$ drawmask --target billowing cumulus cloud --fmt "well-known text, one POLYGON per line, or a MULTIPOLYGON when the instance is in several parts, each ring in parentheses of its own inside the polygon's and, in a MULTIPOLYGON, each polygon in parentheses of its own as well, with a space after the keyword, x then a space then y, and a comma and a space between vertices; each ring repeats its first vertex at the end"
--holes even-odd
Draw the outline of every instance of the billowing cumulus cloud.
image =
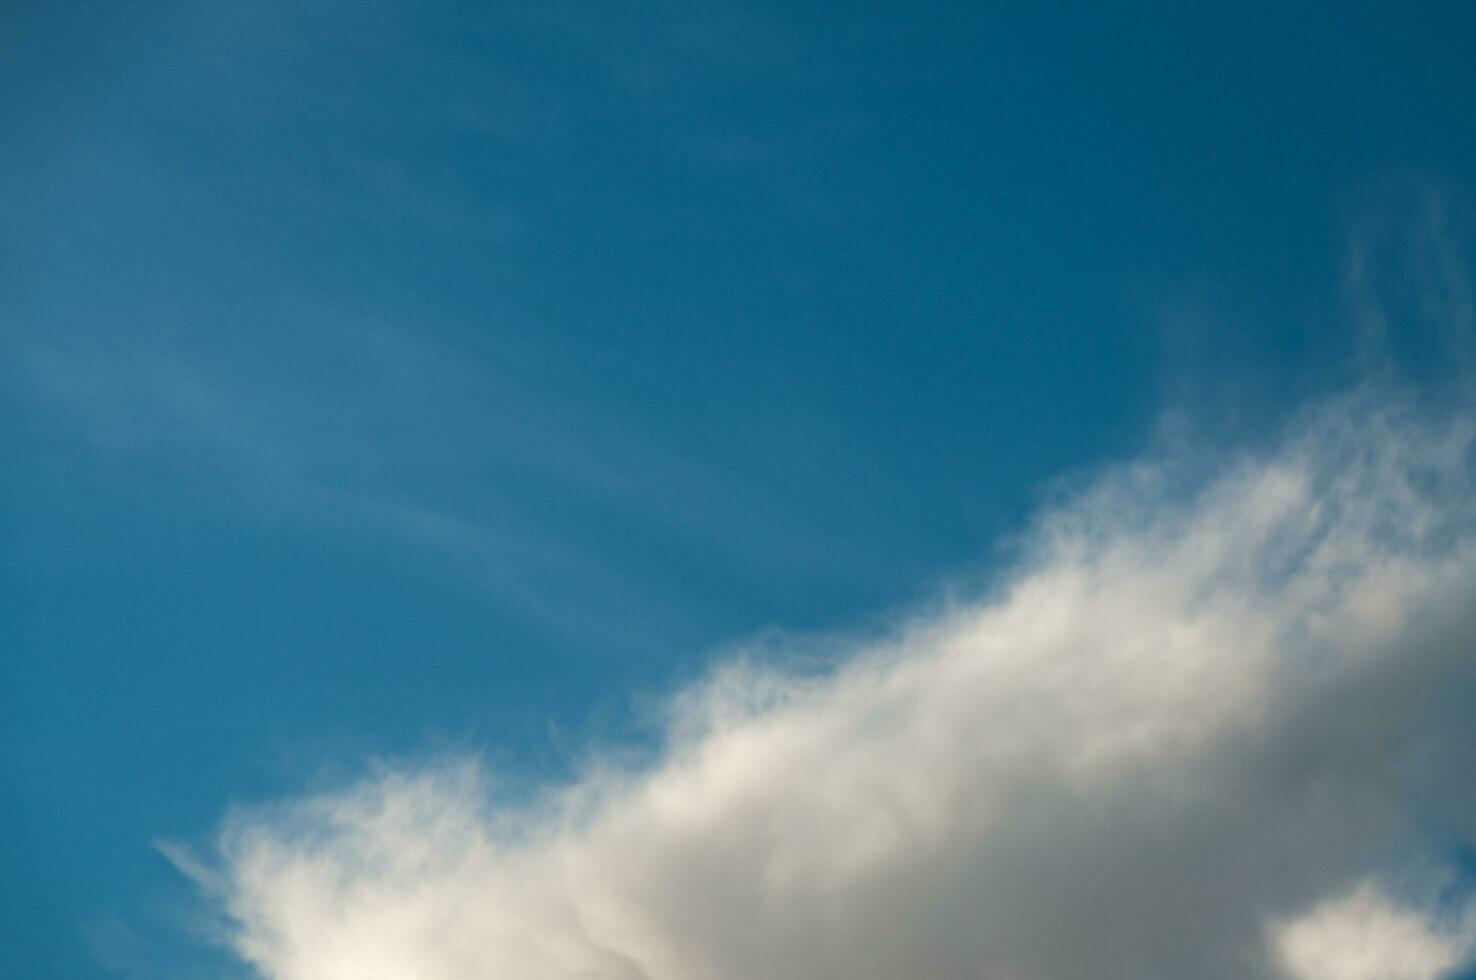
POLYGON ((499 805, 475 759, 389 769, 344 791, 233 813, 221 833, 217 871, 198 873, 218 895, 236 952, 273 980, 738 980, 1224 978, 1435 980, 1461 968, 1472 938, 1457 855, 1476 835, 1470 763, 1476 756, 1476 494, 1472 494, 1473 432, 1466 412, 1423 413, 1391 397, 1361 393, 1326 405, 1291 427, 1278 445, 1217 464, 1166 456, 1119 468, 1037 522, 1019 563, 984 595, 918 616, 817 673, 739 658, 672 702, 664 749, 647 765, 593 764, 577 779, 517 805, 499 805))
POLYGON ((1303 917, 1278 927, 1276 938, 1277 953, 1286 971, 1298 980, 1411 980, 1448 975, 1469 955, 1476 932, 1476 918, 1468 914, 1454 921, 1442 921, 1428 910, 1412 910, 1396 906, 1374 886, 1365 883, 1346 896, 1324 903, 1303 917))

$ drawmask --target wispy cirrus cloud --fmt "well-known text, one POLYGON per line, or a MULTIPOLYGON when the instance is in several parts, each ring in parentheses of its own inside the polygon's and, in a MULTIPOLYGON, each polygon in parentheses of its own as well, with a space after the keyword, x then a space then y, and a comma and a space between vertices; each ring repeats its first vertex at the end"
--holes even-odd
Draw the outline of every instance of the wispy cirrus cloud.
POLYGON ((511 338, 462 344, 304 301, 243 337, 217 324, 202 324, 191 334, 154 328, 116 339, 90 324, 46 333, 12 327, 0 335, 14 389, 26 406, 108 461, 154 469, 182 496, 276 522, 335 529, 348 536, 395 542, 429 553, 548 628, 577 638, 603 632, 592 610, 620 609, 634 621, 672 623, 681 618, 644 584, 617 570, 594 537, 569 531, 592 524, 639 527, 648 536, 721 551, 763 567, 782 560, 770 544, 805 548, 816 562, 835 549, 749 492, 746 497, 708 463, 665 445, 608 402, 576 392, 591 366, 566 367, 568 374, 549 377, 534 346, 511 338))
POLYGON ((1469 953, 1468 933, 1439 919, 1465 907, 1460 888, 1437 901, 1401 870, 1411 861, 1436 862, 1476 836, 1476 801, 1458 788, 1473 748, 1447 696, 1476 690, 1476 494, 1472 494, 1473 422, 1464 410, 1432 416, 1394 394, 1363 391, 1311 411, 1271 450, 1209 465, 1159 457, 1114 469, 1076 500, 1039 518, 1025 562, 987 595, 911 618, 890 637, 852 645, 830 669, 800 671, 740 657, 672 702, 664 750, 647 766, 593 761, 579 778, 527 802, 498 804, 494 778, 469 759, 428 766, 390 764, 357 786, 294 802, 232 812, 210 881, 236 952, 273 980, 414 976, 447 980, 505 974, 530 980, 887 977, 1330 977, 1438 980, 1469 953), (1336 939, 1351 929, 1367 936, 1364 956, 1336 939))

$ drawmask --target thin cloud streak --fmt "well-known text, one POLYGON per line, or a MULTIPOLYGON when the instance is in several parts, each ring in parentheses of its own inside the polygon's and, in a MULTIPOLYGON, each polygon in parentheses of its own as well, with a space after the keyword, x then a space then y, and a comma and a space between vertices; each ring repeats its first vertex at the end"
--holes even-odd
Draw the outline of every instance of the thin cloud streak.
POLYGON ((803 549, 818 567, 838 564, 836 543, 809 531, 707 464, 656 443, 631 419, 595 398, 556 396, 566 379, 541 377, 538 350, 473 348, 413 335, 403 327, 306 303, 255 335, 249 349, 212 324, 190 339, 158 332, 123 347, 85 326, 44 335, 10 325, 0 336, 19 394, 107 460, 142 461, 163 468, 181 492, 215 507, 402 544, 432 554, 553 634, 584 643, 609 632, 599 618, 617 614, 629 618, 630 631, 681 629, 686 616, 614 564, 596 543, 569 532, 567 516, 615 518, 655 536, 771 569, 785 560, 772 541, 803 549))
POLYGON ((1476 611, 1476 494, 1472 494, 1473 423, 1465 411, 1432 418, 1393 395, 1363 391, 1309 412, 1274 450, 1221 463, 1203 480, 1181 459, 1152 459, 1115 469, 1075 501, 1040 517, 1022 565, 986 596, 911 619, 889 638, 857 646, 827 672, 797 672, 738 657, 671 703, 665 750, 647 767, 593 761, 580 778, 529 803, 497 805, 494 780, 471 759, 436 766, 392 765, 343 792, 233 812, 223 828, 213 885, 236 953, 274 980, 415 976, 448 980, 495 975, 534 979, 699 980, 925 976, 1067 980, 1079 977, 1374 977, 1344 970, 1332 935, 1351 913, 1375 915, 1396 934, 1429 936, 1428 955, 1406 957, 1379 977, 1432 980, 1449 975, 1470 944, 1422 914, 1399 869, 1476 838, 1476 806, 1457 791, 1473 747, 1433 704, 1435 694, 1469 682, 1476 611))

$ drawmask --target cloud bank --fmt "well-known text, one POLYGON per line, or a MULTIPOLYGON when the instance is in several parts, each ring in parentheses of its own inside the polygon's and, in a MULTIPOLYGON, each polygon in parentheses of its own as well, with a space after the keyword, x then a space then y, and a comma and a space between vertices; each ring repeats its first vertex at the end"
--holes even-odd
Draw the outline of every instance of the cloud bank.
POLYGON ((801 671, 738 657, 672 702, 662 752, 649 764, 593 763, 575 780, 522 803, 497 805, 494 781, 474 760, 387 767, 357 786, 301 800, 233 811, 222 829, 215 871, 194 870, 221 902, 235 952, 272 980, 481 980, 814 980, 915 977, 1033 980, 1284 977, 1293 980, 1432 980, 1453 975, 1471 956, 1473 927, 1459 855, 1476 837, 1476 800, 1468 766, 1476 751, 1476 502, 1470 413, 1433 414, 1392 396, 1359 392, 1306 414, 1275 447, 1211 465, 1166 456, 1121 467, 1037 521, 1019 564, 985 595, 915 617, 884 638, 856 644, 829 669, 801 671))

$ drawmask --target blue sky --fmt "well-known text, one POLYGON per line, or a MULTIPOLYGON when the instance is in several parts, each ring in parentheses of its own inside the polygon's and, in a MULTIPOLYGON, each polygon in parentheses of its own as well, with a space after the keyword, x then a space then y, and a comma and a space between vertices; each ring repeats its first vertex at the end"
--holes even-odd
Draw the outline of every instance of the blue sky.
MULTIPOLYGON (((1328 428, 1292 421, 1375 375, 1445 420, 1399 423, 1409 444, 1454 426, 1470 321, 1470 196, 1476 183, 1476 102, 1465 5, 1358 4, 1191 12, 1180 5, 988 11, 977 5, 646 4, 594 11, 578 4, 263 3, 11 4, 0 10, 0 522, 0 779, 0 972, 28 977, 201 976, 241 972, 238 883, 250 849, 213 857, 215 831, 232 805, 336 793, 379 766, 401 775, 472 758, 513 799, 582 780, 590 753, 665 754, 669 698, 756 645, 775 657, 848 661, 903 618, 984 601, 1033 550, 1043 510, 1138 535, 1077 497, 1119 465, 1193 442, 1197 458, 1323 459, 1294 448, 1328 428), (212 901, 156 842, 193 846, 237 903, 212 901)), ((1073 975, 1022 947, 999 962, 1073 975)), ((287 953, 255 959, 264 976, 298 977, 287 953)), ((1442 496, 1432 511, 1461 529, 1464 511, 1442 496)), ((439 800, 439 777, 403 776, 439 800)), ((1460 725, 1429 736, 1466 749, 1460 725)), ((1225 515, 1203 502, 1182 526, 1225 515)))

